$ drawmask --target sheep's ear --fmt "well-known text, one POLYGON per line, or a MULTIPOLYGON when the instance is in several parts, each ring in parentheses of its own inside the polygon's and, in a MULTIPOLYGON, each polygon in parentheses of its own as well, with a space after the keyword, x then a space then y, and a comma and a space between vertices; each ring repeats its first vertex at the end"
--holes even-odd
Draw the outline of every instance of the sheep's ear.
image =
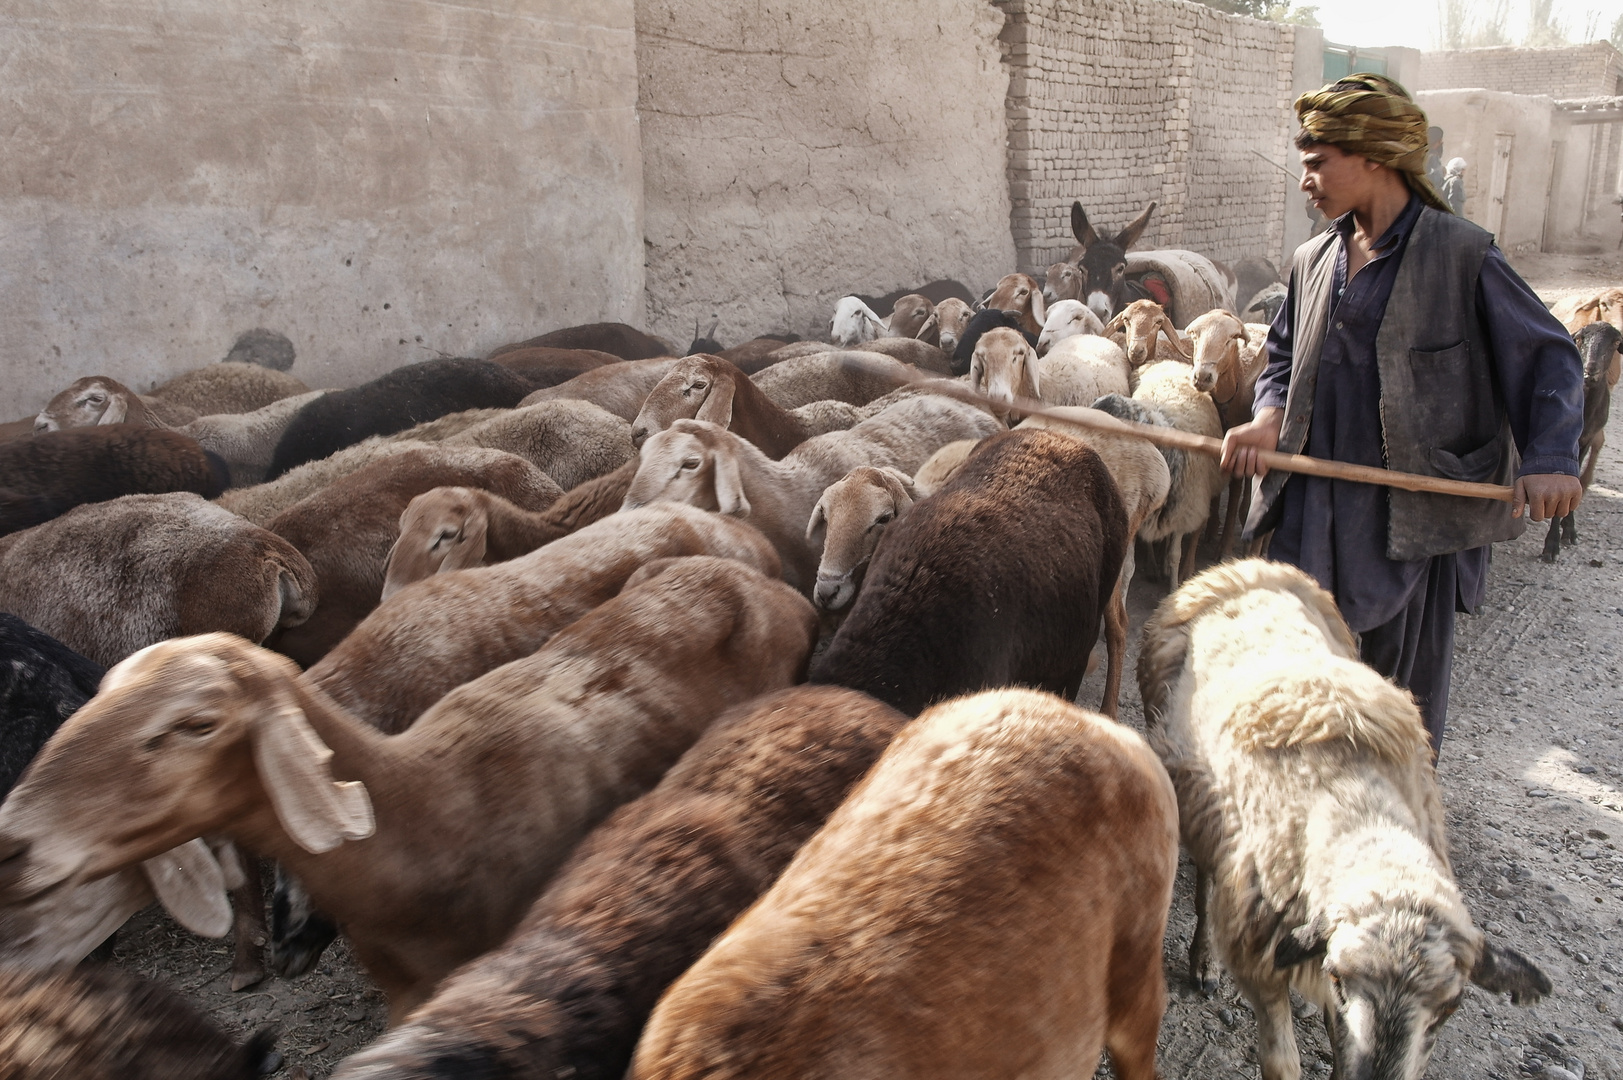
POLYGON ((1040 329, 1046 322, 1046 303, 1040 288, 1031 294, 1032 314, 1040 329))
POLYGON ((231 930, 233 915, 228 896, 225 871, 203 839, 194 839, 186 843, 143 862, 141 867, 159 901, 182 926, 202 936, 216 938, 225 936, 231 930))
POLYGON ((1028 345, 1024 345, 1026 356, 1026 367, 1028 378, 1028 384, 1033 398, 1040 399, 1041 391, 1039 376, 1039 359, 1034 348, 1028 345))
POLYGON ((826 515, 823 500, 819 499, 813 510, 807 525, 805 536, 808 542, 813 542, 816 534, 826 529, 826 515))
POLYGON ((697 413, 695 419, 712 423, 724 428, 728 427, 733 414, 734 386, 732 378, 712 376, 706 396, 697 413))
POLYGON ((715 495, 719 513, 740 518, 747 518, 751 511, 751 506, 743 490, 738 462, 735 454, 728 448, 712 453, 712 469, 715 495))
POLYGON ((1484 938, 1481 951, 1471 973, 1471 982, 1493 993, 1509 992, 1514 1004, 1533 1004, 1552 991, 1552 984, 1547 975, 1528 959, 1509 947, 1495 946, 1484 938))
POLYGON ((920 498, 913 477, 898 469, 890 466, 881 466, 878 471, 893 481, 907 498, 916 501, 920 498))
POLYGON ((1089 221, 1079 201, 1074 201, 1071 210, 1070 217, 1073 234, 1079 245, 1086 249, 1097 243, 1099 238, 1089 221))
POLYGON ((1326 954, 1330 929, 1327 917, 1320 913, 1309 923, 1296 927, 1281 938, 1275 950, 1274 965, 1275 969, 1286 969, 1326 954))
POLYGON ((464 520, 462 528, 463 537, 460 543, 456 544, 441 562, 437 573, 444 573, 483 565, 487 551, 488 517, 484 510, 476 509, 464 520))
POLYGON ((116 393, 109 393, 108 402, 103 412, 97 422, 97 426, 104 425, 117 424, 125 421, 128 411, 128 401, 124 395, 116 393))
POLYGON ((1187 360, 1193 361, 1192 352, 1188 346, 1181 341, 1169 317, 1163 314, 1158 321, 1158 327, 1167 338, 1177 352, 1187 360))
POLYGON ((1124 331, 1127 314, 1125 309, 1111 319, 1104 327, 1102 336, 1109 336, 1124 331))
POLYGON ((972 354, 968 376, 969 386, 971 390, 978 392, 984 392, 985 370, 980 350, 978 346, 972 354))
POLYGON ((1143 212, 1119 233, 1116 238, 1115 243, 1125 251, 1134 246, 1141 238, 1147 227, 1151 214, 1158 204, 1152 200, 1143 212))
POLYGON ((933 309, 914 336, 917 340, 926 340, 933 330, 935 332, 939 341, 939 314, 933 309))
POLYGON ((373 809, 364 785, 357 781, 339 782, 333 779, 328 765, 333 753, 313 730, 291 692, 282 689, 258 721, 253 740, 253 751, 260 778, 282 827, 300 847, 314 854, 332 850, 345 840, 362 840, 372 835, 376 827, 373 809))

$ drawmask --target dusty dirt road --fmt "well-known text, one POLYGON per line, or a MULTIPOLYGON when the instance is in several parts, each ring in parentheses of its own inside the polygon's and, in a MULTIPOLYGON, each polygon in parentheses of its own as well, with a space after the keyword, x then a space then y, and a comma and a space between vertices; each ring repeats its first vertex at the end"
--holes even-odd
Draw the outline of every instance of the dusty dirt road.
MULTIPOLYGON (((1595 485, 1579 514, 1580 543, 1551 566, 1539 562, 1544 527, 1496 549, 1486 605, 1475 616, 1460 616, 1450 727, 1440 764, 1455 870, 1474 917, 1490 934, 1536 960, 1556 983, 1553 996, 1528 1009, 1474 989, 1440 1035, 1428 1077, 1451 1080, 1537 1076, 1623 1080, 1623 714, 1616 691, 1623 634, 1623 444, 1604 455, 1595 485)), ((287 1071, 302 1066, 315 1078, 383 1030, 383 999, 339 943, 314 974, 293 983, 273 978, 241 995, 229 992, 229 948, 180 931, 162 912, 148 910, 121 932, 115 962, 177 985, 233 1032, 279 1024, 287 1071)), ((1257 1077, 1251 1013, 1227 978, 1211 1000, 1186 990, 1186 952, 1192 927, 1191 876, 1185 864, 1174 900, 1164 956, 1171 1000, 1163 1023, 1161 1069, 1164 1077, 1257 1077)), ((1573 288, 1623 281, 1623 259, 1541 257, 1517 265, 1548 301, 1573 288)), ((1306 1078, 1330 1075, 1321 1017, 1302 1007, 1297 1027, 1306 1078)), ((1164 590, 1143 578, 1145 559, 1130 599, 1134 635, 1128 669, 1136 662, 1136 632, 1164 590)), ((1123 687, 1122 720, 1143 730, 1139 692, 1129 676, 1123 687)), ((1102 691, 1102 669, 1089 679, 1079 700, 1095 707, 1102 691)))

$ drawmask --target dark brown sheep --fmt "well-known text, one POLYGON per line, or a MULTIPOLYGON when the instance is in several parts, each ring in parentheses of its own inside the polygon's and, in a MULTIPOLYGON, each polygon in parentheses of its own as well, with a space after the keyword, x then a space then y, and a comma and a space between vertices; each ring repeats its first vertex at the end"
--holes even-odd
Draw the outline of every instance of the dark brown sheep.
POLYGON ((491 359, 528 380, 535 390, 553 386, 605 365, 620 362, 621 358, 611 353, 593 349, 556 348, 543 346, 532 346, 520 348, 511 348, 492 355, 491 359))
POLYGON ((620 809, 585 839, 504 946, 456 971, 404 1026, 344 1064, 334 1076, 346 1080, 426 1080, 477 1075, 492 1080, 569 1074, 576 1080, 617 1080, 623 1075, 644 1023, 659 996, 768 886, 907 722, 908 717, 862 694, 839 688, 801 686, 758 698, 720 717, 652 792, 620 809))
POLYGON ((502 346, 490 354, 491 360, 518 349, 541 347, 577 350, 594 350, 609 353, 623 360, 636 360, 673 355, 673 349, 667 342, 620 322, 601 322, 560 329, 523 341, 502 346))
POLYGON ((1018 685, 1042 688, 1074 700, 1126 553, 1128 520, 1119 491, 1098 454, 1080 441, 1048 431, 1012 431, 985 440, 954 478, 888 527, 873 556, 863 589, 845 622, 812 669, 811 681, 857 688, 912 715, 945 698, 982 689, 1018 685))
POLYGON ((317 662, 377 606, 381 599, 390 552, 400 532, 399 520, 414 497, 438 487, 455 486, 488 490, 527 510, 545 509, 562 494, 557 485, 538 468, 518 456, 484 447, 441 445, 410 450, 375 462, 306 497, 273 519, 266 528, 290 542, 309 562, 316 575, 318 604, 308 621, 275 633, 266 644, 307 667, 317 662))
MULTIPOLYGON (((728 361, 747 374, 753 374, 781 359, 773 354, 800 339, 793 335, 777 336, 760 336, 736 346, 718 351, 714 354, 728 361)), ((690 355, 696 350, 689 349, 690 355)))
POLYGON ((593 369, 559 384, 535 391, 524 398, 520 404, 525 407, 546 400, 572 399, 588 401, 629 422, 635 418, 645 397, 677 361, 670 356, 622 362, 593 369))
POLYGON ((273 1031, 260 1031, 241 1047, 186 999, 164 986, 104 965, 52 972, 6 972, 0 975, 0 1075, 12 1080, 252 1080, 264 1074, 272 1056, 273 1031))
POLYGON ((51 519, 78 505, 105 501, 126 495, 192 492, 213 499, 229 485, 228 469, 222 459, 205 451, 195 440, 170 430, 127 423, 45 432, 30 438, 0 443, 0 471, 6 495, 0 498, 0 536, 51 519))

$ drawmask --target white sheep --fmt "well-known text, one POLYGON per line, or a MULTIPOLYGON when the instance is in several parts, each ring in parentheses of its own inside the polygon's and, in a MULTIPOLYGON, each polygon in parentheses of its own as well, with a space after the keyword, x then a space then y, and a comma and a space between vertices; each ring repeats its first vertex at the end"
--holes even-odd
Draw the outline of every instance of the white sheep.
POLYGON ((784 579, 809 595, 814 589, 819 550, 806 536, 807 524, 818 498, 828 486, 858 465, 889 466, 911 473, 942 445, 959 439, 984 437, 1000 429, 997 420, 980 408, 940 396, 925 395, 905 400, 854 427, 806 440, 779 461, 773 461, 748 441, 716 425, 696 420, 681 420, 645 441, 638 470, 623 505, 629 509, 660 501, 678 502, 749 520, 770 539, 782 559, 784 579))
POLYGON ((1018 411, 1010 409, 1015 397, 1024 397, 1059 406, 1087 406, 1104 394, 1128 392, 1128 369, 1121 348, 1104 337, 1087 335, 1066 338, 1040 358, 1018 330, 1000 327, 985 332, 978 342, 972 356, 968 379, 970 387, 987 395, 1006 416, 1018 411))
POLYGON ((1088 335, 1104 337, 1105 329, 1097 314, 1078 299, 1064 299, 1051 304, 1047 309, 1047 314, 1037 345, 1039 355, 1046 354, 1055 344, 1069 337, 1088 335))
POLYGON ((1187 338, 1174 327, 1170 318, 1161 306, 1150 300, 1136 300, 1124 307, 1104 328, 1105 334, 1124 348, 1130 366, 1135 370, 1153 362, 1180 359, 1188 364, 1191 354, 1187 338))
MULTIPOLYGON (((1225 482, 1216 458, 1204 454, 1190 453, 1182 470, 1174 469, 1172 486, 1162 510, 1139 535, 1147 542, 1168 540, 1165 569, 1169 588, 1173 588, 1193 573, 1198 541, 1225 482)), ((1182 431, 1221 439, 1223 430, 1219 413, 1210 395, 1196 390, 1190 382, 1190 366, 1183 361, 1158 361, 1139 369, 1139 382, 1132 399, 1152 407, 1168 425, 1182 431)))
POLYGON ((330 391, 316 390, 282 399, 249 412, 205 415, 176 429, 227 461, 233 486, 242 487, 261 483, 269 466, 275 447, 292 418, 305 405, 330 391))
POLYGON ((830 324, 830 340, 846 348, 855 347, 889 334, 889 325, 857 296, 845 296, 837 302, 830 324))
POLYGON ((1091 1076, 1105 1048, 1121 1080, 1154 1080, 1157 1033, 1165 1004, 1161 946, 1177 860, 1177 809, 1173 791, 1152 752, 1133 730, 1047 694, 1021 689, 980 693, 934 706, 901 731, 866 776, 763 895, 666 992, 645 1026, 627 1080, 731 1080, 745 1077, 802 1080, 840 1076, 943 1080, 1015 1076, 1037 1080, 1091 1076))
POLYGON ((1193 981, 1209 993, 1217 983, 1213 946, 1256 1014, 1263 1080, 1295 1080, 1300 1075, 1290 998, 1292 990, 1325 1011, 1339 1075, 1418 1078, 1424 1071, 1439 1026, 1457 1007, 1469 981, 1532 1002, 1551 989, 1548 979, 1522 956, 1489 943, 1472 923, 1450 869, 1443 811, 1425 729, 1412 697, 1359 662, 1355 641, 1329 595, 1295 567, 1253 559, 1226 563, 1200 574, 1164 600, 1144 628, 1138 671, 1150 737, 1177 789, 1182 836, 1197 868, 1195 932, 1188 963, 1193 981))
POLYGON ((758 694, 790 685, 803 669, 815 636, 815 613, 793 590, 734 560, 701 558, 662 561, 646 568, 620 593, 535 652, 455 690, 403 734, 389 738, 349 715, 300 675, 292 661, 224 633, 165 641, 110 670, 100 692, 47 745, 0 811, 0 849, 9 855, 0 903, 17 903, 139 861, 185 837, 220 831, 278 860, 301 879, 320 908, 344 924, 354 950, 387 996, 396 1022, 458 964, 499 944, 579 838, 618 805, 647 791, 720 712, 758 694))

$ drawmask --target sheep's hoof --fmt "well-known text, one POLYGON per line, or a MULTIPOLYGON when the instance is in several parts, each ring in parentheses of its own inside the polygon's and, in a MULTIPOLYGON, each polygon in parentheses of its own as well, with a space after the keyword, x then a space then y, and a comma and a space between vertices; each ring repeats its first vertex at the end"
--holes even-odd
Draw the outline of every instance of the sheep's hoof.
POLYGON ((262 965, 255 964, 253 967, 233 972, 230 989, 234 992, 240 992, 257 985, 266 978, 266 972, 262 965))
POLYGON ((1205 998, 1212 998, 1219 988, 1220 974, 1215 963, 1208 960, 1192 960, 1190 967, 1190 986, 1205 998))
POLYGON ((1555 563, 1558 549, 1554 549, 1546 548, 1541 554, 1540 558, 1541 562, 1548 564, 1555 563))

